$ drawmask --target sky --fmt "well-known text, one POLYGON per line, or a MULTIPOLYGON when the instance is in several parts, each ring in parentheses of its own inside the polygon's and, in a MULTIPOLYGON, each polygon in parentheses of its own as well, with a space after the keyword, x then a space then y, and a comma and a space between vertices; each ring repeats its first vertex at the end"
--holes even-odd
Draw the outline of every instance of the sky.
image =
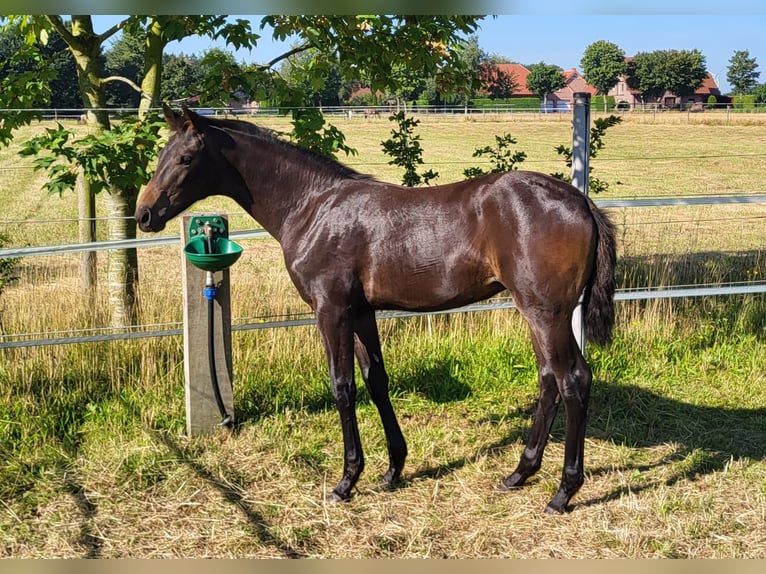
MULTIPOLYGON (((605 40, 615 43, 630 57, 638 52, 651 52, 657 50, 686 50, 697 49, 705 56, 707 69, 714 76, 723 94, 731 89, 726 77, 729 61, 735 51, 747 50, 756 60, 761 76, 758 83, 766 83, 766 4, 748 10, 738 10, 738 0, 728 0, 729 13, 720 13, 720 2, 703 11, 706 1, 696 0, 696 12, 686 14, 662 13, 660 7, 650 14, 646 8, 643 13, 596 13, 574 12, 566 7, 574 3, 557 5, 556 0, 534 2, 536 9, 520 10, 516 13, 488 16, 481 23, 477 35, 480 48, 489 54, 495 54, 526 65, 542 62, 556 65, 564 69, 577 68, 587 46, 598 40, 605 40), (547 7, 545 11, 540 10, 541 5, 547 7)), ((257 48, 252 51, 242 50, 233 52, 238 61, 249 63, 266 63, 290 48, 290 42, 274 43, 268 31, 264 31, 257 48)), ((203 38, 190 38, 180 42, 172 42, 165 50, 170 53, 202 54, 205 50, 216 47, 234 51, 222 43, 203 38)), ((94 16, 96 31, 103 31, 120 16, 94 16)), ((252 19, 254 29, 259 29, 261 16, 238 16, 252 19)), ((515 2, 517 8, 527 3, 515 2)), ((590 4, 584 1, 577 8, 590 4)), ((647 0, 650 9, 653 2, 647 0)))

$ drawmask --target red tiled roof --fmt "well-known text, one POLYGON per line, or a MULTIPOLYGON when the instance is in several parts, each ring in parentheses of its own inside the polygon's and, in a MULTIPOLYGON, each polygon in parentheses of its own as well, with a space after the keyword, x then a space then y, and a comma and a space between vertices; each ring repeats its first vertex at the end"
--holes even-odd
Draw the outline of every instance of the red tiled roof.
POLYGON ((720 90, 711 74, 708 74, 706 78, 703 80, 703 84, 695 91, 695 94, 720 94, 720 90))
POLYGON ((518 87, 513 94, 514 97, 534 97, 534 94, 531 93, 526 86, 527 78, 530 72, 526 67, 520 64, 512 63, 514 64, 497 64, 496 67, 499 71, 509 75, 516 83, 518 87))
POLYGON ((595 87, 587 83, 580 73, 574 68, 562 72, 565 78, 566 84, 573 92, 586 92, 595 95, 599 92, 595 87))

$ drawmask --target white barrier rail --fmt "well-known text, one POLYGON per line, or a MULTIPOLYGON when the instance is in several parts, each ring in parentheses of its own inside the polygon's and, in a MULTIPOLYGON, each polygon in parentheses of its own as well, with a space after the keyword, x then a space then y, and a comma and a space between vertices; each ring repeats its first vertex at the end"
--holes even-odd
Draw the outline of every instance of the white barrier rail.
MULTIPOLYGON (((101 251, 115 249, 144 248, 179 244, 181 238, 176 235, 127 240, 97 241, 96 242, 0 249, 0 259, 69 253, 77 253, 89 251, 101 251)), ((739 195, 662 198, 594 200, 597 205, 605 209, 662 206, 709 205, 748 204, 761 204, 766 203, 766 195, 739 195)), ((229 234, 232 239, 259 239, 269 237, 268 233, 260 228, 251 230, 233 231, 229 234)))
MULTIPOLYGON (((77 335, 54 333, 5 334, 0 336, 0 349, 148 338, 182 335, 182 327, 180 323, 136 326, 124 329, 105 328, 74 332, 89 334, 77 335)), ((714 286, 699 286, 630 290, 618 290, 614 298, 619 301, 661 299, 766 293, 766 281, 714 286)), ((96 242, 92 243, 0 249, 0 258, 10 258, 101 250, 135 248, 146 248, 180 244, 180 236, 163 236, 131 240, 96 242)), ((727 196, 682 197, 674 198, 594 200, 602 208, 631 208, 635 207, 766 203, 766 195, 733 195, 727 196)), ((430 313, 415 313, 392 311, 383 311, 376 314, 382 319, 473 312, 514 308, 513 302, 508 298, 497 298, 485 303, 479 303, 445 311, 430 313)), ((315 322, 311 312, 280 318, 275 316, 261 317, 256 321, 232 325, 232 331, 241 331, 309 325, 315 322)), ((260 239, 269 237, 268 233, 261 229, 233 231, 229 234, 232 239, 260 239)))

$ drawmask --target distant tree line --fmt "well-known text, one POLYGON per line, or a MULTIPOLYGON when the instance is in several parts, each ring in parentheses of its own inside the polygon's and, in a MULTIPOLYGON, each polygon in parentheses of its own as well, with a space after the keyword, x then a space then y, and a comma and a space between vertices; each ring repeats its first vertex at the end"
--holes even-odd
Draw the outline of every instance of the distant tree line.
MULTIPOLYGON (((366 88, 368 83, 364 77, 344 81, 338 61, 323 61, 321 79, 317 79, 317 50, 306 50, 282 61, 278 71, 301 101, 289 103, 312 107, 350 105, 366 106, 396 102, 416 102, 429 105, 468 105, 473 99, 506 100, 525 88, 542 100, 564 86, 563 71, 556 65, 542 62, 526 65, 530 72, 524 87, 514 75, 502 71, 496 66, 511 60, 482 50, 475 35, 466 39, 460 55, 468 71, 461 85, 452 85, 449 90, 441 89, 435 77, 411 73, 404 65, 394 72, 401 76, 396 92, 373 92, 366 88)), ((656 98, 669 91, 680 97, 693 93, 707 76, 704 56, 697 50, 662 50, 636 53, 631 59, 615 44, 601 40, 587 46, 580 62, 584 79, 604 96, 617 82, 619 77, 625 76, 630 87, 640 92, 642 99, 656 98)), ((210 84, 226 69, 233 69, 238 65, 232 52, 214 48, 199 54, 164 54, 160 93, 162 101, 179 101, 210 93, 210 84)), ((58 109, 83 109, 73 58, 59 35, 53 31, 44 50, 53 60, 57 72, 51 86, 51 107, 58 109)), ((143 71, 145 38, 140 30, 135 33, 126 30, 100 57, 104 75, 123 77, 139 84, 143 71)), ((736 51, 729 62, 727 78, 736 96, 750 95, 757 102, 766 102, 766 84, 758 84, 757 62, 746 50, 736 51)), ((125 82, 113 82, 108 85, 106 101, 110 108, 138 108, 141 94, 125 82)), ((0 32, 0 61, 6 61, 24 41, 17 29, 5 29, 0 32)), ((283 105, 284 89, 270 91, 268 85, 263 85, 257 94, 269 105, 283 105)), ((231 99, 248 100, 250 95, 229 85, 231 99)), ((24 71, 10 66, 0 69, 0 77, 24 71)), ((203 100, 200 105, 213 105, 203 100)))
MULTIPOLYGON (((507 98, 519 87, 509 78, 503 78, 488 86, 476 81, 482 77, 486 78, 493 65, 505 61, 498 56, 488 54, 479 49, 477 37, 467 38, 461 57, 470 63, 471 72, 463 79, 463 85, 446 93, 439 88, 436 78, 409 73, 403 66, 397 71, 405 80, 405 86, 394 92, 374 93, 360 89, 368 84, 364 77, 343 81, 338 61, 326 61, 322 81, 318 82, 315 67, 317 50, 304 50, 283 61, 279 67, 279 72, 293 92, 301 94, 301 106, 334 106, 347 104, 372 105, 398 99, 404 101, 424 100, 432 104, 464 104, 473 97, 507 98)), ((201 54, 164 54, 160 93, 162 101, 182 101, 204 94, 209 95, 211 78, 216 78, 223 69, 236 67, 234 54, 214 47, 201 54)), ((44 51, 55 60, 56 78, 51 88, 50 107, 58 109, 83 109, 83 103, 78 86, 74 60, 58 33, 52 31, 44 51)), ((119 76, 139 85, 143 72, 144 61, 143 48, 145 40, 139 29, 136 34, 126 31, 101 54, 101 66, 106 76, 119 76)), ((126 82, 110 82, 106 89, 106 103, 111 108, 138 108, 142 94, 126 82)), ((24 42, 19 29, 2 29, 0 33, 0 62, 8 60, 24 42)), ((284 89, 270 91, 267 84, 258 93, 270 104, 279 105, 284 89)), ((21 73, 22 69, 6 65, 0 72, 0 77, 21 73)), ((230 97, 247 99, 249 94, 232 88, 230 97)), ((214 105, 202 99, 201 104, 214 105)))

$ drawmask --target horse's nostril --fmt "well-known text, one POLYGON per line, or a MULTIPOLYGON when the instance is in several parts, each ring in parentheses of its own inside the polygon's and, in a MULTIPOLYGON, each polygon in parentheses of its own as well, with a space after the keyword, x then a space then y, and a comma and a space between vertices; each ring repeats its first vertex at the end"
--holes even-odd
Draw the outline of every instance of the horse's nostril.
POLYGON ((144 229, 148 228, 151 221, 151 211, 146 207, 139 207, 135 214, 135 218, 141 228, 144 229))

